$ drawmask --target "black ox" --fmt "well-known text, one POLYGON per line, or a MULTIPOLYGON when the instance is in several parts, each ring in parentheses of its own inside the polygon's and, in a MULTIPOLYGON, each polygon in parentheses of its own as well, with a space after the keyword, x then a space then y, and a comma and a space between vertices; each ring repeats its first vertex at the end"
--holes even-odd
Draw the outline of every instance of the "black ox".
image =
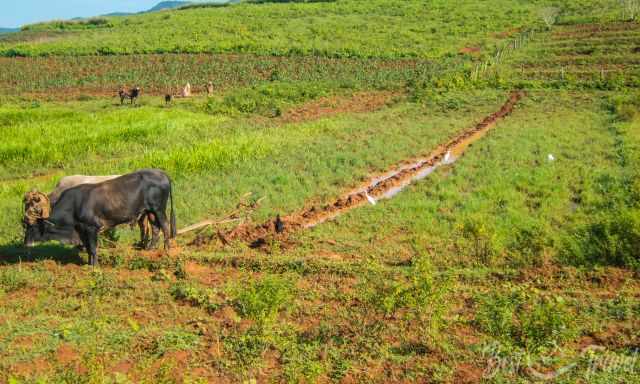
POLYGON ((91 265, 97 265, 97 249, 98 233, 121 224, 130 223, 149 217, 153 230, 152 246, 156 245, 159 239, 159 230, 163 232, 165 250, 170 248, 170 239, 176 237, 176 223, 173 204, 172 185, 170 178, 162 171, 153 169, 145 169, 97 184, 84 184, 65 190, 51 209, 48 217, 35 220, 25 220, 25 246, 30 247, 38 242, 56 240, 67 243, 75 243, 78 238, 89 254, 91 265), (169 199, 171 202, 170 224, 167 219, 166 209, 169 199))

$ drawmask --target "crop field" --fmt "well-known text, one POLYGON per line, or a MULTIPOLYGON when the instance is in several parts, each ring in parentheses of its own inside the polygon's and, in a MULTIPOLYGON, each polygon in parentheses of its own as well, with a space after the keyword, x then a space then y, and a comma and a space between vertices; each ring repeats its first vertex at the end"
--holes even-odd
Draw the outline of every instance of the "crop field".
MULTIPOLYGON (((252 53, 262 55, 288 56, 309 55, 335 57, 376 57, 395 58, 404 57, 439 58, 457 54, 459 49, 468 46, 478 46, 491 50, 503 34, 524 26, 543 24, 537 14, 542 5, 523 1, 491 0, 490 4, 468 0, 458 1, 455 8, 446 0, 424 1, 379 0, 365 3, 355 0, 344 0, 336 2, 273 4, 242 4, 235 6, 183 10, 151 14, 135 17, 118 17, 106 18, 99 24, 54 22, 27 26, 25 34, 0 40, 0 56, 103 55, 145 53, 252 53)), ((617 2, 613 0, 579 0, 567 6, 567 20, 593 20, 595 12, 599 12, 599 18, 614 18, 618 16, 617 2)))
POLYGON ((0 39, 0 293, 0 384, 44 383, 640 383, 640 26, 616 0, 571 0, 561 4, 544 1, 370 1, 340 0, 332 2, 245 4, 172 10, 151 14, 32 25, 0 39), (171 177, 179 230, 202 222, 210 224, 178 235, 171 250, 135 248, 140 232, 126 224, 100 236, 98 267, 91 267, 85 251, 55 242, 24 248, 23 195, 33 189, 49 192, 63 176, 123 174, 148 167, 163 169, 171 177), (121 85, 143 87, 138 103, 121 105, 115 93, 121 85), (187 81, 194 86, 194 95, 165 102, 164 93, 176 94, 187 81), (212 80, 215 94, 207 96, 203 85, 212 80), (546 12, 558 16, 547 25, 540 16, 546 12))
POLYGON ((205 93, 204 86, 210 80, 219 91, 277 81, 298 81, 330 83, 334 87, 358 89, 375 88, 401 88, 409 81, 428 78, 433 75, 442 73, 446 70, 437 64, 423 60, 391 60, 337 59, 314 57, 280 57, 240 55, 169 54, 164 55, 96 56, 29 58, 0 58, 0 64, 5 70, 0 75, 0 86, 6 94, 11 90, 29 94, 42 99, 58 97, 73 98, 96 95, 113 95, 121 85, 137 84, 148 94, 179 93, 176 85, 190 82, 197 87, 196 93, 205 93))
POLYGON ((640 84, 640 28, 637 24, 623 23, 613 23, 609 24, 592 24, 579 27, 560 27, 549 33, 541 35, 525 48, 515 53, 509 62, 514 77, 534 87, 538 85, 553 86, 559 88, 592 88, 618 90, 628 87, 637 88, 640 84))

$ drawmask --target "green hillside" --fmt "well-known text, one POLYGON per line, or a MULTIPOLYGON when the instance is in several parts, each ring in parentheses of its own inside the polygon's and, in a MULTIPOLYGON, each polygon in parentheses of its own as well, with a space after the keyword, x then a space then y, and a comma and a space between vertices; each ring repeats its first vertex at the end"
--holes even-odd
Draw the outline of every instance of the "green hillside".
MULTIPOLYGON (((57 22, 26 26, 25 30, 38 33, 25 33, 22 39, 15 39, 10 43, 0 43, 0 55, 10 56, 123 54, 144 53, 216 53, 229 52, 268 55, 315 55, 335 57, 401 57, 440 58, 457 54, 464 47, 474 47, 484 51, 492 48, 495 42, 519 29, 543 25, 538 12, 551 1, 495 0, 462 0, 452 3, 446 0, 419 1, 415 0, 379 0, 373 1, 341 0, 336 2, 298 3, 240 4, 226 7, 200 8, 132 16, 96 19, 79 23, 57 22)), ((616 0, 581 0, 563 6, 563 22, 593 21, 595 14, 600 21, 617 16, 618 9, 616 0)))

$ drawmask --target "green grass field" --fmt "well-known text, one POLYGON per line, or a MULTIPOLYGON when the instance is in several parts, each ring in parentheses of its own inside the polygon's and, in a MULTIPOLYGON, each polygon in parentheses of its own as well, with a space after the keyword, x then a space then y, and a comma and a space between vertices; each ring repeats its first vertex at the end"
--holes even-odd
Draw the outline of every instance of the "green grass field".
POLYGON ((640 41, 638 22, 622 20, 622 8, 614 1, 574 0, 564 3, 489 0, 484 2, 348 1, 314 3, 246 4, 107 19, 109 23, 50 23, 30 26, 19 34, 0 38, 0 54, 0 65, 0 299, 0 383, 416 383, 640 383, 638 348, 640 344, 640 102, 637 51, 640 41), (392 198, 357 207, 314 227, 265 237, 257 248, 240 238, 222 241, 238 223, 225 223, 181 236, 172 252, 134 250, 138 232, 125 225, 99 244, 101 267, 91 268, 84 253, 53 242, 28 250, 22 247, 22 196, 33 188, 49 192, 62 176, 74 174, 120 174, 146 167, 164 168, 173 180, 179 229, 203 220, 226 218, 244 200, 260 203, 242 219, 255 225, 328 204, 379 175, 426 156, 500 109, 514 89, 526 90, 525 97, 454 162, 439 167, 392 198), (188 81, 195 85, 215 81, 215 95, 178 98, 168 105, 158 96, 188 81), (121 84, 144 86, 138 105, 122 105, 111 93, 121 84), (557 24, 547 29, 538 14, 551 4, 561 8, 557 24))
MULTIPOLYGON (((98 26, 82 24, 47 23, 27 27, 25 33, 0 41, 0 54, 7 56, 77 55, 151 53, 253 53, 263 55, 315 55, 333 57, 405 57, 438 58, 457 54, 459 49, 469 46, 477 46, 491 50, 501 33, 524 27, 543 24, 538 15, 539 9, 554 2, 535 2, 496 0, 480 2, 461 0, 453 8, 449 2, 441 0, 427 2, 417 1, 382 0, 364 3, 352 0, 343 0, 335 2, 272 4, 242 4, 234 6, 164 12, 132 17, 109 17, 106 23, 98 26)), ((566 6, 566 20, 592 21, 597 11, 601 17, 616 18, 619 12, 616 2, 611 0, 580 0, 566 6)))

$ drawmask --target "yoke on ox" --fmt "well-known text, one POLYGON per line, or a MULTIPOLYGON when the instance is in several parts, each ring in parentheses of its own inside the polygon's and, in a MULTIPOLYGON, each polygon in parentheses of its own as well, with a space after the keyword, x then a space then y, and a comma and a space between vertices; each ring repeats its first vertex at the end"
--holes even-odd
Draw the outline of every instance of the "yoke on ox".
POLYGON ((65 190, 59 197, 55 205, 50 210, 38 208, 37 204, 25 204, 25 244, 28 248, 38 242, 54 240, 70 243, 79 240, 88 252, 91 265, 97 265, 97 247, 98 233, 118 225, 135 222, 146 216, 154 227, 152 244, 157 244, 159 229, 163 232, 165 250, 170 248, 170 239, 176 237, 176 229, 171 180, 162 170, 145 169, 97 184, 83 184, 65 190), (171 218, 167 220, 166 210, 169 199, 171 203, 171 218))

